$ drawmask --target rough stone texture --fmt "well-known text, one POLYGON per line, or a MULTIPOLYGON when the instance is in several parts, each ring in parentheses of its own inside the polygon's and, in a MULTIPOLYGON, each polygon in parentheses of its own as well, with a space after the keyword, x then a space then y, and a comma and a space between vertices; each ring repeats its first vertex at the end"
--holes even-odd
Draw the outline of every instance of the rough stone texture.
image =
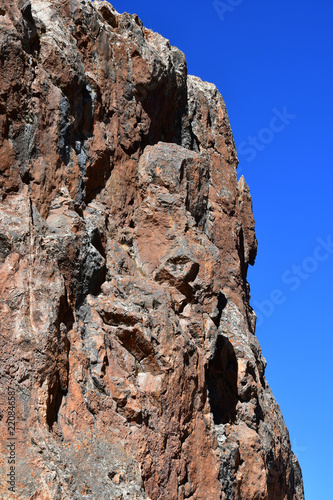
POLYGON ((185 56, 159 35, 144 28, 136 15, 118 14, 107 2, 82 0, 7 0, 0 7, 0 236, 1 372, 0 429, 2 441, 0 498, 46 499, 204 499, 304 499, 300 465, 291 451, 288 431, 264 376, 265 364, 255 333, 255 315, 249 304, 248 265, 255 263, 256 245, 251 199, 244 177, 237 183, 237 156, 223 98, 213 85, 187 75, 185 56), (16 495, 7 492, 7 387, 16 389, 16 495))

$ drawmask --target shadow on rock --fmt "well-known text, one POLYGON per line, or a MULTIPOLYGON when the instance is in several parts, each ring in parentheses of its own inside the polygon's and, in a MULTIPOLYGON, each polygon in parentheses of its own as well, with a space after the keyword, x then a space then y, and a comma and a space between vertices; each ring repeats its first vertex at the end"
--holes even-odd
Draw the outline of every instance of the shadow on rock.
POLYGON ((238 365, 235 353, 232 345, 228 339, 221 334, 217 339, 214 353, 208 364, 206 371, 206 384, 208 392, 211 409, 215 424, 222 424, 234 422, 236 417, 236 407, 238 399, 237 383, 238 373, 238 365))

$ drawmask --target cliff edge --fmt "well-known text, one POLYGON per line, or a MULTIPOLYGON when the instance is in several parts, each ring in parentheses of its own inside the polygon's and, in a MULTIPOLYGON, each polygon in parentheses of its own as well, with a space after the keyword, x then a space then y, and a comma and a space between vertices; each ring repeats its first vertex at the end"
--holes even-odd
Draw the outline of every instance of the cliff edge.
POLYGON ((187 74, 185 55, 161 36, 144 28, 138 16, 118 13, 105 1, 73 0, 9 0, 0 7, 0 284, 1 352, 0 373, 1 497, 46 500, 83 499, 303 500, 302 476, 281 412, 264 377, 266 363, 255 334, 256 317, 249 304, 248 267, 254 263, 257 245, 250 193, 243 176, 237 183, 237 155, 224 102, 215 86, 187 74))

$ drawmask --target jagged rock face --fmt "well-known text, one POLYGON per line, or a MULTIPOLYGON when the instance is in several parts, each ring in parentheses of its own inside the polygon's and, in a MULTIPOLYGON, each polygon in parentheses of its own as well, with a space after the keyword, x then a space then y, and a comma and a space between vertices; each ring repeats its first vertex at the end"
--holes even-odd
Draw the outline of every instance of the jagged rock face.
MULTIPOLYGON (((255 333, 255 315, 249 305, 249 289, 246 279, 248 265, 255 263, 256 245, 251 199, 244 177, 237 183, 237 156, 224 102, 214 85, 187 75, 185 56, 161 36, 144 28, 138 17, 117 13, 107 2, 78 0, 9 1, 0 8, 1 73, 0 98, 0 146, 1 406, 0 430, 3 444, 8 436, 6 416, 8 386, 16 390, 16 490, 18 498, 55 499, 257 499, 303 499, 302 476, 280 411, 264 378, 265 364, 255 333)), ((7 482, 8 467, 6 453, 1 454, 1 498, 12 498, 7 482)))

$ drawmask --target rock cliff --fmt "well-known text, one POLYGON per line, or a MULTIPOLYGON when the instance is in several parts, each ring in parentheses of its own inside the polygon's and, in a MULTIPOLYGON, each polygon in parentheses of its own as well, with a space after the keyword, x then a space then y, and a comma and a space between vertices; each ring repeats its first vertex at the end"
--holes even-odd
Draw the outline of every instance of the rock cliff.
POLYGON ((249 305, 248 266, 254 263, 257 245, 250 193, 243 176, 237 183, 237 156, 224 101, 215 86, 187 74, 185 56, 161 36, 144 28, 138 16, 117 13, 107 1, 71 0, 8 0, 0 5, 0 233, 1 381, 0 428, 2 445, 0 497, 46 500, 82 499, 223 500, 303 499, 302 475, 279 408, 264 377, 265 361, 255 334, 255 315, 249 305), (14 466, 8 462, 15 455, 14 466))

